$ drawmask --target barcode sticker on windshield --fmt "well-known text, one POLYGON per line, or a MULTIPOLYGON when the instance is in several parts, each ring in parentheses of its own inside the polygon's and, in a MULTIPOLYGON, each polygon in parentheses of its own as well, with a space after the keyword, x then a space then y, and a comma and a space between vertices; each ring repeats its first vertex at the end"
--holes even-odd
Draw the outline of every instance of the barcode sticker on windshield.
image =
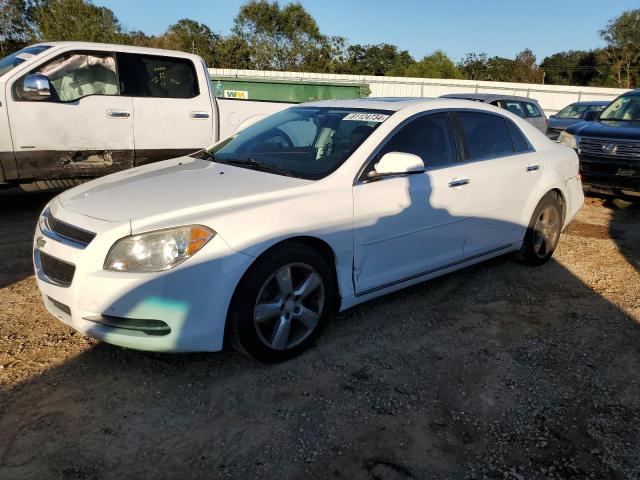
POLYGON ((346 116, 345 116, 343 120, 356 121, 374 122, 379 123, 384 121, 390 116, 385 114, 365 113, 352 113, 346 116))

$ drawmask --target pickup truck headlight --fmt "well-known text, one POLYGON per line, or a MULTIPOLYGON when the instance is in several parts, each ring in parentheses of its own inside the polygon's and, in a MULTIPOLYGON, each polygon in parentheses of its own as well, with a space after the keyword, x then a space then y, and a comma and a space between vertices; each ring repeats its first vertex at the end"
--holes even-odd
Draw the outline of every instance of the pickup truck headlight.
POLYGON ((563 144, 572 148, 576 150, 578 149, 577 138, 577 137, 565 131, 562 131, 559 136, 558 139, 558 143, 563 144))
POLYGON ((104 262, 104 269, 122 272, 155 272, 167 270, 181 263, 193 255, 205 245, 216 233, 207 227, 200 225, 189 225, 159 230, 126 237, 119 240, 112 246, 104 262))

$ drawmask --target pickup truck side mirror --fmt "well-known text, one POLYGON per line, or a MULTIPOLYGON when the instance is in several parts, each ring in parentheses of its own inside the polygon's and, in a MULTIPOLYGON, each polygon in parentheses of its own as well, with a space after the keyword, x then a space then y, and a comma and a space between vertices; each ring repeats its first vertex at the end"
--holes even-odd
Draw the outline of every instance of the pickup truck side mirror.
POLYGON ((421 173, 424 172, 425 168, 423 161, 419 156, 402 152, 389 152, 383 156, 380 160, 374 167, 374 171, 369 173, 369 178, 377 178, 386 176, 421 173))
POLYGON ((585 121, 590 122, 597 121, 600 116, 600 112, 595 110, 590 110, 585 113, 584 118, 585 121))
POLYGON ((553 114, 548 117, 554 119, 556 118, 556 114, 553 114))
POLYGON ((26 100, 37 101, 47 100, 51 97, 50 84, 49 80, 46 75, 38 74, 30 74, 25 77, 23 81, 21 96, 26 100))

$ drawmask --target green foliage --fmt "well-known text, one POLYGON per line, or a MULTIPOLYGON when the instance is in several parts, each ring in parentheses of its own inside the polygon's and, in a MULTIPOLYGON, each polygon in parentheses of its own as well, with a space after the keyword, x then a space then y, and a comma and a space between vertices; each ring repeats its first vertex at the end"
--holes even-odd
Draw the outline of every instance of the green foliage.
POLYGON ((538 64, 532 50, 526 49, 512 58, 490 57, 485 53, 469 53, 456 64, 442 51, 438 50, 417 62, 409 53, 395 45, 384 43, 373 45, 348 44, 344 36, 325 36, 314 19, 299 2, 281 4, 276 0, 249 0, 240 8, 230 35, 221 37, 208 26, 188 18, 179 20, 160 35, 150 36, 141 31, 124 31, 114 13, 108 8, 97 6, 89 0, 0 0, 0 54, 5 55, 36 41, 73 40, 128 44, 193 52, 201 56, 209 66, 228 68, 288 70, 387 76, 406 76, 440 78, 467 78, 472 80, 605 86, 631 88, 640 84, 640 9, 630 10, 611 20, 600 33, 606 48, 589 51, 569 51, 553 54, 538 64))
POLYGON ((36 36, 42 41, 83 41, 113 43, 123 43, 126 39, 119 22, 112 11, 107 8, 97 6, 87 0, 33 0, 27 10, 28 16, 36 27, 36 36))
POLYGON ((463 74, 450 58, 442 50, 438 50, 426 56, 421 60, 409 66, 406 70, 406 76, 415 77, 434 78, 457 79, 464 78, 463 74))

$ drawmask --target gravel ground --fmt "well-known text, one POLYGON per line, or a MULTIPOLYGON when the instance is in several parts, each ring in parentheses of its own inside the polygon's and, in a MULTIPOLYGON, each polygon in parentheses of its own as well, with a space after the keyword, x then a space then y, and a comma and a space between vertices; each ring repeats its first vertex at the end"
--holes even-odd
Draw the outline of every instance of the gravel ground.
POLYGON ((31 237, 35 221, 48 196, 3 192, 0 199, 0 479, 205 478, 488 479, 640 478, 640 206, 587 198, 587 205, 563 236, 553 261, 536 269, 502 258, 393 294, 341 314, 327 329, 311 351, 285 364, 266 366, 252 362, 231 351, 214 354, 164 355, 131 351, 103 344, 75 333, 44 311, 32 274, 30 259, 31 237))

